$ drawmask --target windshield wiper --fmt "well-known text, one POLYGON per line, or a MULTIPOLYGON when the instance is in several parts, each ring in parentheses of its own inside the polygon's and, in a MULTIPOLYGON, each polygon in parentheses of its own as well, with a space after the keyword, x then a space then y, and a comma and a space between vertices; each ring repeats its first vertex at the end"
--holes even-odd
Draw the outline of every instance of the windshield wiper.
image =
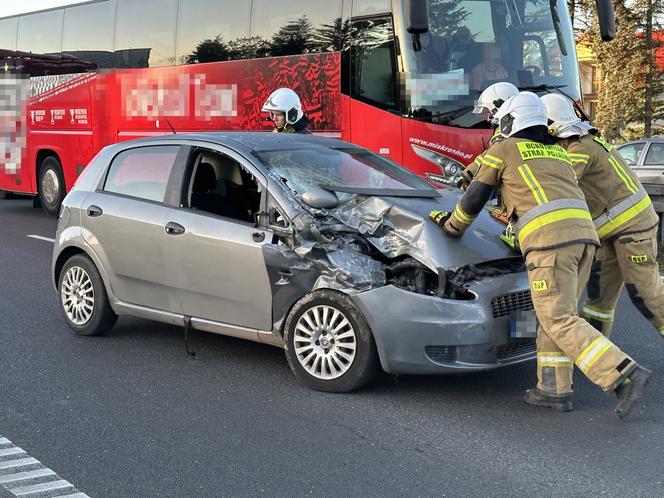
POLYGON ((556 34, 557 39, 562 55, 566 56, 568 53, 564 38, 563 33, 560 17, 557 6, 557 0, 550 0, 550 8, 552 16, 553 23, 556 34))
POLYGON ((320 188, 331 191, 361 195, 400 197, 429 198, 435 198, 440 197, 439 192, 433 188, 424 190, 410 189, 377 189, 358 187, 320 185, 320 188))
POLYGON ((541 84, 543 85, 531 86, 518 86, 519 91, 545 91, 548 93, 552 93, 551 90, 555 90, 562 95, 568 98, 572 103, 575 108, 579 111, 581 116, 588 121, 588 118, 585 112, 578 102, 569 95, 561 90, 569 85, 555 85, 541 84))

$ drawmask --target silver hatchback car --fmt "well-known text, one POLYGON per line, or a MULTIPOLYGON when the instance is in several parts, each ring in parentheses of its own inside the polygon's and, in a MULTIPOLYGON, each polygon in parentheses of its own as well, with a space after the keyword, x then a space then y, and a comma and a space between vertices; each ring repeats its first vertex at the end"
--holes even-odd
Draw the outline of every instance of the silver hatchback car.
POLYGON ((104 148, 90 164, 62 204, 52 262, 53 280, 65 321, 79 335, 98 335, 111 329, 120 314, 134 315, 194 329, 243 338, 284 348, 289 365, 299 380, 317 390, 340 392, 356 389, 366 383, 379 367, 390 373, 428 374, 489 369, 533 359, 535 350, 532 304, 523 260, 498 239, 503 227, 485 211, 461 240, 449 239, 427 216, 432 209, 451 210, 460 195, 456 189, 438 190, 414 174, 370 151, 338 140, 309 136, 259 133, 208 133, 168 136, 121 143, 104 148))
POLYGON ((618 150, 630 167, 634 170, 641 181, 649 177, 656 177, 664 175, 664 137, 653 137, 653 138, 631 141, 617 147, 618 150))

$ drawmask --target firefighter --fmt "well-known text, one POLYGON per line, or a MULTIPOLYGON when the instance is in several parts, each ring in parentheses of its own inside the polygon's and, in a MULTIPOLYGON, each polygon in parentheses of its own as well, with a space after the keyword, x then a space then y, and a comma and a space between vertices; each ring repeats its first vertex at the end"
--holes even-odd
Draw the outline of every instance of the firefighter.
POLYGON ((650 200, 638 178, 615 149, 596 135, 584 133, 589 127, 580 122, 569 100, 559 94, 550 94, 542 97, 549 120, 549 131, 568 152, 602 244, 596 253, 587 288, 588 298, 582 308, 582 315, 606 336, 610 337, 617 302, 623 285, 627 288, 628 294, 635 307, 648 319, 660 334, 664 336, 664 286, 659 275, 659 266, 656 259, 658 217, 650 200))
POLYGON ((310 122, 303 112, 301 102, 299 97, 292 89, 286 88, 281 88, 274 91, 269 97, 263 106, 262 111, 270 113, 270 118, 273 122, 275 126, 273 132, 280 133, 289 133, 310 134, 307 128, 310 122))
POLYGON ((582 192, 576 182, 567 153, 548 133, 545 109, 538 96, 530 92, 522 92, 506 101, 496 115, 502 133, 506 138, 489 149, 476 176, 452 213, 431 212, 430 216, 450 236, 461 237, 482 209, 495 188, 500 192, 526 264, 534 308, 539 324, 537 340, 537 357, 539 381, 536 387, 526 391, 524 398, 527 403, 563 411, 572 410, 571 385, 573 362, 592 381, 606 391, 614 391, 618 398, 615 411, 621 419, 627 415, 641 394, 650 374, 576 313, 578 299, 587 280, 595 251, 599 241, 582 192))
MULTIPOLYGON (((486 114, 487 121, 493 126, 494 132, 489 142, 489 146, 503 139, 495 118, 495 114, 504 102, 511 97, 519 93, 517 87, 508 82, 499 82, 489 86, 480 94, 477 104, 472 113, 479 114, 486 114)), ((462 178, 461 188, 467 188, 482 163, 482 155, 479 155, 472 164, 465 169, 461 174, 462 178)))

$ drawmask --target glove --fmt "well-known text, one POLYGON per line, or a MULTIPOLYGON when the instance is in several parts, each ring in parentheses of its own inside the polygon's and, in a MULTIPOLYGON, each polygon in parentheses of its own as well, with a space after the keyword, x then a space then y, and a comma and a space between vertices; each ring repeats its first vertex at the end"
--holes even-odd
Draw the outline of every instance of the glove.
POLYGON ((434 210, 429 213, 429 218, 435 223, 443 230, 445 222, 452 216, 452 212, 448 211, 440 211, 434 210))

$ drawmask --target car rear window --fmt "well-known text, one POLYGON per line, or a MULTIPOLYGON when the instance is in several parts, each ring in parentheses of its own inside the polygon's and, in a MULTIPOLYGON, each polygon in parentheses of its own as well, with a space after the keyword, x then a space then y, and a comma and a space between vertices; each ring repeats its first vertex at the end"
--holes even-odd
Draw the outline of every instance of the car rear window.
POLYGON ((664 166, 664 143, 653 142, 650 146, 645 159, 645 165, 660 165, 664 166))
POLYGON ((109 169, 104 186, 104 191, 120 194, 147 200, 159 202, 164 202, 169 178, 179 151, 179 146, 156 146, 152 147, 144 147, 123 151, 115 157, 109 169))

